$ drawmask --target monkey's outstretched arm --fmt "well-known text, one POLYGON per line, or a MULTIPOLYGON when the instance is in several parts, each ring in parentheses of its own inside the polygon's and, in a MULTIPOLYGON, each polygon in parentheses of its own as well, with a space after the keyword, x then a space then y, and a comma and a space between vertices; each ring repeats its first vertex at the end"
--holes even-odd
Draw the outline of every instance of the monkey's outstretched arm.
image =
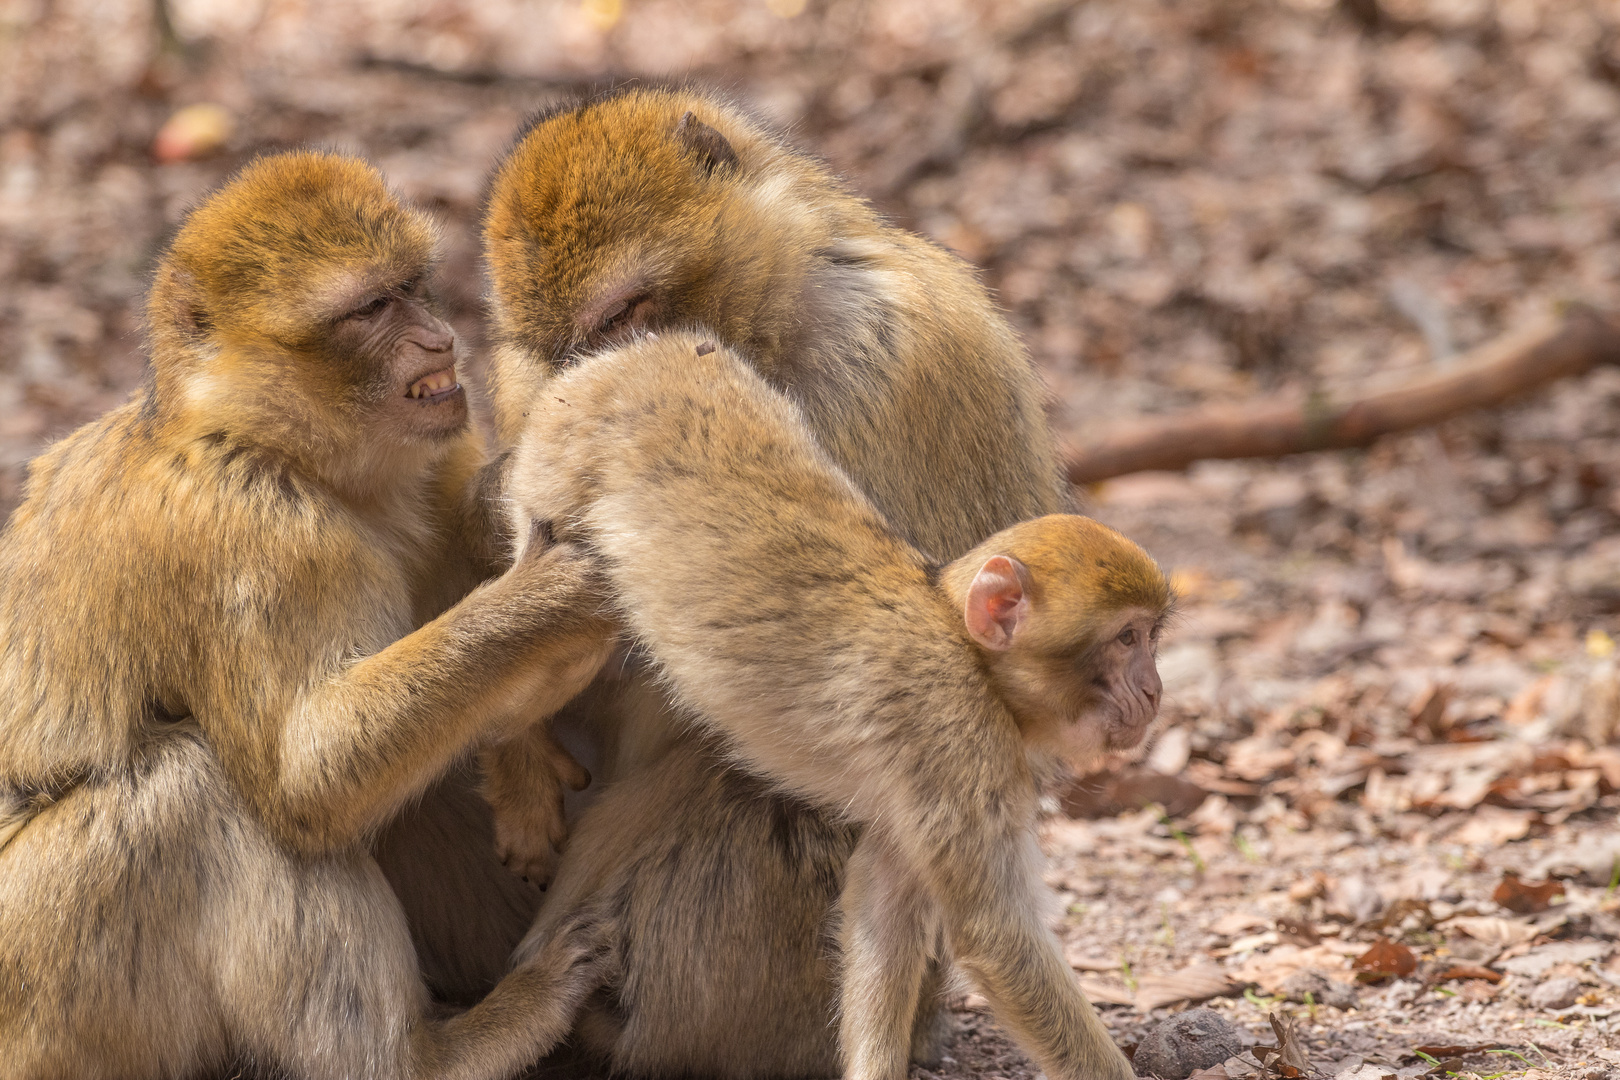
POLYGON ((602 589, 589 560, 564 544, 524 561, 500 578, 488 582, 430 623, 306 691, 290 709, 274 750, 278 767, 273 788, 261 795, 266 818, 296 847, 322 851, 349 843, 379 825, 491 727, 555 711, 589 683, 610 651, 614 625, 600 616, 602 589))

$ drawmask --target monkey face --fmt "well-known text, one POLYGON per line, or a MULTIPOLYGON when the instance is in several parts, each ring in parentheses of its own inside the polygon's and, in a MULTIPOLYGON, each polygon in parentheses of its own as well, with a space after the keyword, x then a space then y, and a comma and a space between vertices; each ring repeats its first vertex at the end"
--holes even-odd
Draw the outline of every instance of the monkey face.
POLYGON ((788 214, 766 212, 787 188, 775 173, 796 163, 735 109, 695 93, 635 89, 539 118, 520 138, 494 175, 483 229, 497 335, 530 362, 560 370, 584 353, 622 342, 637 331, 699 324, 758 361, 773 349, 778 322, 795 320, 794 289, 784 276, 782 248, 793 245, 783 232, 788 214))
POLYGON ((948 592, 962 603, 966 631, 989 661, 993 677, 1028 742, 1081 769, 1102 753, 1132 749, 1141 743, 1158 713, 1162 687, 1156 667, 1156 649, 1163 627, 1173 614, 1175 596, 1165 577, 1146 552, 1112 529, 1078 515, 1052 515, 1011 526, 943 570, 941 579, 948 592))
POLYGON ((433 221, 400 202, 370 165, 334 154, 302 151, 260 159, 192 211, 155 276, 148 307, 158 396, 208 430, 236 430, 295 454, 318 472, 349 475, 365 471, 376 458, 407 447, 437 448, 467 425, 466 398, 455 377, 456 340, 425 288, 438 246, 433 221))
POLYGON ((468 413, 466 395, 456 376, 457 340, 452 329, 439 317, 418 276, 352 291, 339 306, 319 359, 344 373, 364 418, 379 437, 412 441, 444 438, 464 429, 468 413))
MULTIPOLYGON (((1102 754, 1131 750, 1143 741, 1157 716, 1163 688, 1156 666, 1156 651, 1164 616, 1163 612, 1132 607, 1105 623, 1096 638, 1074 643, 1079 647, 1055 651, 1014 645, 991 661, 996 681, 1032 747, 1061 759, 1070 768, 1082 771, 1093 767, 1102 754)), ((1031 624, 1042 621, 1039 610, 1030 617, 1031 624)))
POLYGON ((1156 653, 1162 625, 1161 614, 1136 608, 1109 628, 1113 634, 1087 653, 1077 666, 1076 681, 1089 690, 1089 717, 1082 715, 1077 721, 1099 727, 1107 751, 1130 750, 1140 743, 1158 715, 1163 685, 1156 667, 1156 653))

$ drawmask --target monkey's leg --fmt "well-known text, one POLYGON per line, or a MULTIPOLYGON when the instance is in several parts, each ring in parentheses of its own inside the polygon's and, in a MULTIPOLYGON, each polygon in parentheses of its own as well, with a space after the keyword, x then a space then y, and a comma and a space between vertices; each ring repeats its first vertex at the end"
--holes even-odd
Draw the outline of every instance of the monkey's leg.
POLYGON ((600 982, 599 966, 593 958, 596 934, 577 924, 569 927, 507 975, 483 1001, 458 1017, 425 1025, 414 1034, 414 1068, 410 1076, 424 1080, 498 1080, 540 1060, 568 1036, 581 1005, 600 982))
POLYGON ((508 970, 510 954, 530 926, 543 895, 509 871, 496 856, 490 807, 478 793, 476 772, 464 765, 430 788, 419 802, 408 807, 384 829, 374 846, 375 856, 404 910, 424 978, 435 996, 462 1005, 471 1005, 488 993, 508 970))
POLYGON ((911 1062, 932 1069, 937 1068, 952 1030, 948 1012, 943 1005, 949 977, 949 969, 941 934, 936 929, 931 954, 923 980, 911 1040, 911 1062))
POLYGON ((899 1080, 907 1075, 917 1014, 933 939, 932 904, 916 877, 875 830, 868 830, 857 845, 847 866, 844 889, 840 897, 842 962, 840 1035, 845 1077, 851 1080, 899 1080))
POLYGON ((174 751, 154 750, 144 769, 115 772, 74 789, 32 817, 0 852, 0 1079, 111 1080, 128 1077, 205 1075, 229 1062, 230 1039, 209 980, 198 976, 203 963, 198 930, 208 922, 207 894, 224 868, 216 857, 228 827, 209 800, 212 786, 186 765, 187 753, 206 761, 199 741, 174 751))
POLYGON ((250 1057, 279 1066, 302 1080, 502 1080, 538 1060, 567 1035, 579 1005, 596 983, 588 936, 572 924, 503 980, 476 1006, 450 1019, 434 1019, 402 912, 376 862, 358 850, 309 861, 285 855, 248 823, 244 825, 239 860, 243 873, 214 925, 223 932, 213 945, 221 996, 233 1039, 250 1057))
POLYGON ((930 880, 954 959, 991 1003, 996 1018, 1029 1050, 1051 1080, 1129 1080, 1133 1069, 1079 988, 1057 942, 1040 918, 1038 859, 1031 836, 987 835, 940 847, 923 875, 930 880))

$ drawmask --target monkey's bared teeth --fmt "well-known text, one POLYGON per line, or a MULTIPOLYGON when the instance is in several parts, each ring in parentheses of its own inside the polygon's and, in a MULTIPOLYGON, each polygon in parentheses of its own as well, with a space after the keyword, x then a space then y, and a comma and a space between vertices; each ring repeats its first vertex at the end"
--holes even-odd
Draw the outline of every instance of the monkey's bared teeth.
POLYGON ((413 399, 430 398, 451 391, 458 385, 453 367, 430 373, 414 382, 407 389, 406 396, 413 399))

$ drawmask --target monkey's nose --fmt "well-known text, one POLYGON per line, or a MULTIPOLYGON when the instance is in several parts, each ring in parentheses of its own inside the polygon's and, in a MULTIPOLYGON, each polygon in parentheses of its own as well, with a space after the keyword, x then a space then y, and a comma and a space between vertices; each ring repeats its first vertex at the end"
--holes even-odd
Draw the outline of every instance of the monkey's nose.
POLYGON ((455 341, 453 332, 424 328, 416 332, 415 343, 428 352, 447 352, 453 348, 455 341))

